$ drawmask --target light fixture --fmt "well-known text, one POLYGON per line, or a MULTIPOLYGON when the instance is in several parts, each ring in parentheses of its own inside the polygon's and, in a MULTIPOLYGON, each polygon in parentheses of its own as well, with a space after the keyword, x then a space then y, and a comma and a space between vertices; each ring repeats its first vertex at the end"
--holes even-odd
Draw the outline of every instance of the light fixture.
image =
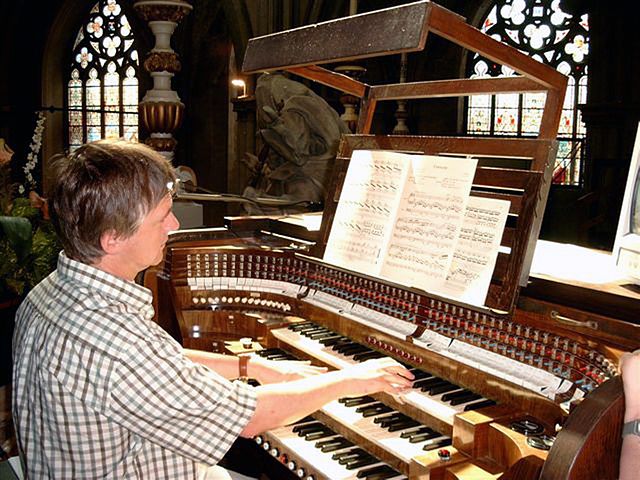
POLYGON ((241 94, 236 96, 238 97, 236 98, 241 98, 246 97, 246 84, 244 80, 240 79, 232 79, 231 83, 232 83, 233 86, 238 88, 239 90, 240 88, 241 94))

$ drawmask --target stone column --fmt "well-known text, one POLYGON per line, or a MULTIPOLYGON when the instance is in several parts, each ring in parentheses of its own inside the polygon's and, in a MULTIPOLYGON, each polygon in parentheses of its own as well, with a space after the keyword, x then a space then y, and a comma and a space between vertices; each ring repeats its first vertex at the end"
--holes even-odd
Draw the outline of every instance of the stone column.
POLYGON ((151 30, 155 37, 155 45, 144 62, 144 67, 150 74, 153 80, 153 88, 147 92, 139 106, 139 111, 141 122, 150 133, 150 137, 145 140, 146 144, 157 150, 171 160, 174 156, 175 147, 177 143, 172 134, 179 128, 182 122, 185 107, 178 95, 171 87, 171 80, 175 73, 180 72, 181 66, 177 53, 171 48, 170 41, 171 37, 177 25, 194 7, 185 0, 139 0, 134 2, 134 8, 140 17, 148 23, 151 30))

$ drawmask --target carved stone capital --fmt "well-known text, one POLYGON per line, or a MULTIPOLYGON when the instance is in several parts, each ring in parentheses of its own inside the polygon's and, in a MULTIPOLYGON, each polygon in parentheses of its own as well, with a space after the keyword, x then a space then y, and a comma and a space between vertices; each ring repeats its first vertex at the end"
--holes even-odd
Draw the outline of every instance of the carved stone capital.
POLYGON ((185 0, 141 0, 134 2, 134 8, 140 17, 147 22, 152 21, 170 21, 178 23, 193 9, 193 6, 185 0))
POLYGON ((161 152, 170 152, 174 151, 177 145, 177 141, 173 137, 159 138, 154 137, 150 137, 145 140, 145 144, 149 146, 155 150, 161 152))
POLYGON ((147 57, 144 62, 144 68, 149 72, 153 72, 166 71, 175 74, 181 70, 181 63, 177 54, 173 52, 152 52, 147 57))

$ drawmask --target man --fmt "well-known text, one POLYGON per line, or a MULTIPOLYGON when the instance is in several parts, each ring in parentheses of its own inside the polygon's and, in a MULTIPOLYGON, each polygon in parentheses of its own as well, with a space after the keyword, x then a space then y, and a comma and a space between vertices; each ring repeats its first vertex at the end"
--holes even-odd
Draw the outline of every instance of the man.
POLYGON ((630 480, 638 478, 640 470, 640 423, 640 379, 640 349, 633 352, 626 353, 621 357, 620 366, 623 383, 625 402, 623 440, 620 461, 620 471, 619 480, 630 480))
POLYGON ((21 458, 28 478, 91 479, 95 478, 186 479, 231 478, 214 466, 238 436, 246 437, 300 419, 333 399, 348 395, 362 395, 379 391, 399 393, 410 387, 412 375, 394 361, 371 361, 346 370, 321 374, 319 369, 306 365, 287 365, 255 359, 248 364, 248 374, 265 383, 256 389, 225 379, 238 377, 239 362, 236 357, 185 350, 152 321, 151 292, 133 282, 138 272, 161 261, 168 233, 180 226, 171 210, 175 173, 163 157, 144 145, 115 141, 101 141, 82 146, 69 156, 55 162, 53 185, 49 197, 52 218, 63 246, 56 270, 30 293, 17 312, 14 340, 14 416, 21 458))

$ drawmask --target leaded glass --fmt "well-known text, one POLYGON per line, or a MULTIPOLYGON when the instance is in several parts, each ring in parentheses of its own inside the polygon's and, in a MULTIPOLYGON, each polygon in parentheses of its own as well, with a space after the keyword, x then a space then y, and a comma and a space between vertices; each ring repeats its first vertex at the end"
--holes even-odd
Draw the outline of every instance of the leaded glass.
POLYGON ((108 137, 122 137, 138 140, 138 130, 137 108, 138 102, 138 82, 137 75, 139 63, 135 37, 128 19, 124 12, 119 0, 100 0, 93 5, 78 31, 71 56, 71 71, 67 87, 68 106, 70 111, 67 118, 70 149, 74 149, 82 143, 108 137))
MULTIPOLYGON (((569 77, 558 136, 560 144, 556 161, 556 172, 564 172, 554 176, 554 183, 579 184, 582 155, 582 146, 586 132, 577 105, 586 101, 587 72, 587 58, 589 50, 589 28, 587 15, 575 17, 562 11, 562 0, 494 0, 479 28, 493 38, 519 49, 536 60, 551 66, 569 77)), ((467 132, 471 134, 504 135, 538 135, 546 95, 537 93, 522 94, 499 94, 490 97, 489 106, 485 97, 478 103, 475 97, 470 97, 467 109, 467 132), (484 127, 488 120, 489 128, 484 127)), ((513 75, 514 72, 476 54, 471 60, 468 69, 471 78, 493 77, 513 75)))
POLYGON ((519 103, 519 94, 505 94, 497 96, 496 101, 495 109, 494 130, 495 134, 517 135, 518 131, 519 103))
POLYGON ((521 131, 522 135, 537 135, 539 128, 546 98, 546 93, 528 93, 522 95, 523 100, 522 109, 522 127, 521 131))
POLYGON ((470 98, 469 118, 468 127, 470 133, 486 134, 490 132, 491 118, 491 95, 477 95, 470 98))

